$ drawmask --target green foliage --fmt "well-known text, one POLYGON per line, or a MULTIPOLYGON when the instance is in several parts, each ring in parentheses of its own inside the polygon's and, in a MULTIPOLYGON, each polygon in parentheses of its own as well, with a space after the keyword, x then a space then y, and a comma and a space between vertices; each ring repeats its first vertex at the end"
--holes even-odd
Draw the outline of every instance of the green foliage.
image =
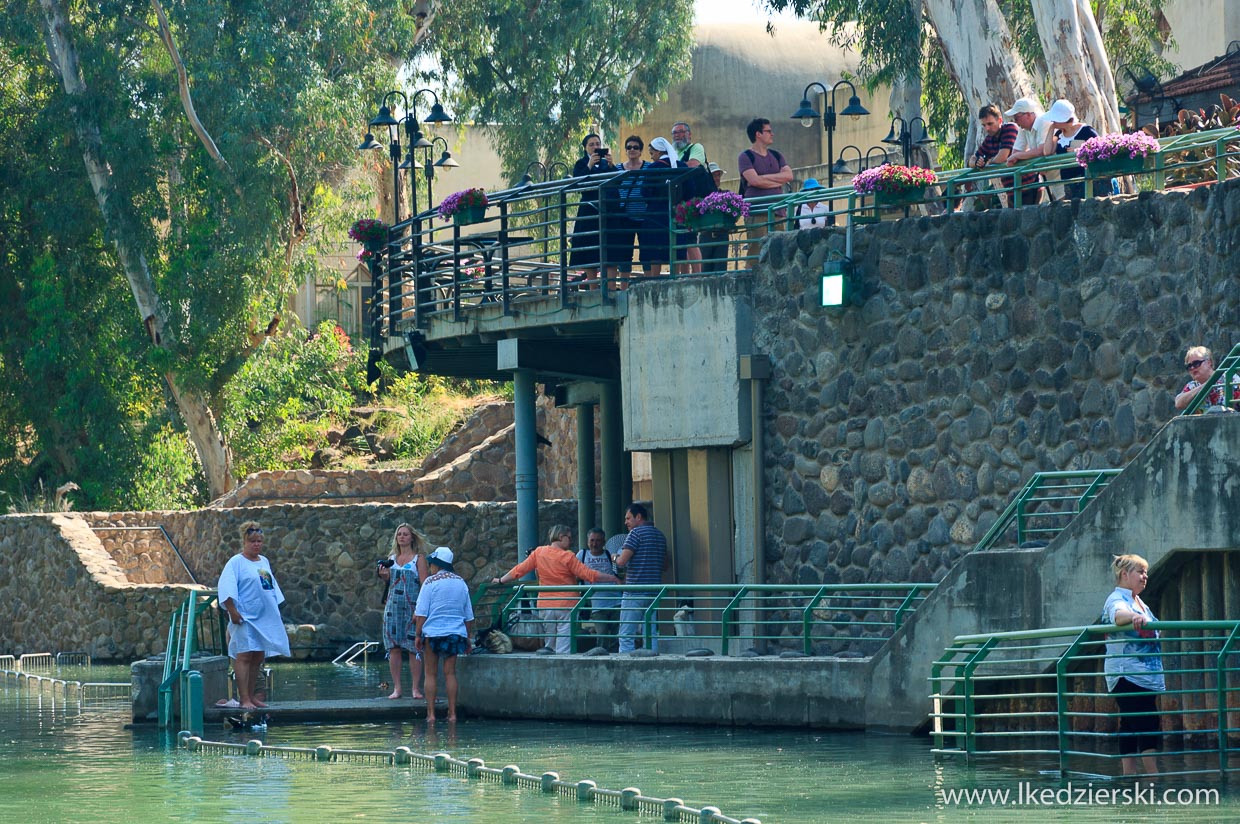
POLYGON ((127 508, 149 510, 172 510, 193 508, 205 502, 208 496, 206 480, 197 464, 195 452, 187 434, 168 423, 157 427, 144 438, 145 449, 139 466, 133 475, 131 496, 123 503, 127 508))
POLYGON ((622 121, 637 122, 674 82, 688 76, 693 8, 692 0, 668 0, 655 9, 619 0, 461 0, 440 4, 426 47, 439 60, 440 75, 458 119, 469 118, 489 125, 506 173, 515 179, 530 161, 574 160, 582 137, 596 121, 613 134, 622 121))
POLYGON ((260 470, 305 466, 314 449, 325 444, 322 435, 327 426, 344 421, 357 396, 365 392, 365 353, 354 350, 346 334, 331 322, 325 322, 310 336, 295 332, 268 339, 267 343, 247 361, 224 392, 221 426, 234 450, 237 468, 241 475, 260 470))

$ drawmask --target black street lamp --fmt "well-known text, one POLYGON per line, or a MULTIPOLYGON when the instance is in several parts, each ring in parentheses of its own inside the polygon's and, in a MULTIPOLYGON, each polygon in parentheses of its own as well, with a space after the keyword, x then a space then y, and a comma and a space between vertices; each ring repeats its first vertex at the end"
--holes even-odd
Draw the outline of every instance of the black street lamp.
POLYGON ((921 146, 933 142, 928 133, 928 126, 925 120, 919 116, 913 118, 907 122, 899 116, 893 116, 891 129, 888 134, 881 142, 891 145, 896 145, 901 147, 904 165, 910 165, 911 159, 911 150, 914 145, 921 146), (896 127, 897 120, 901 126, 897 134, 896 127))
POLYGON ((446 169, 457 168, 460 164, 453 158, 448 146, 446 139, 437 136, 430 141, 424 162, 423 170, 427 183, 428 208, 434 207, 432 183, 435 175, 434 168, 446 169), (443 149, 438 160, 432 163, 432 157, 434 153, 434 146, 442 144, 443 149))
MULTIPOLYGON (((369 127, 387 127, 389 140, 389 154, 393 164, 393 224, 400 222, 399 211, 399 169, 414 169, 413 148, 430 148, 431 143, 424 138, 418 126, 416 111, 417 100, 425 92, 433 97, 432 108, 423 123, 444 123, 453 121, 451 116, 446 113, 433 90, 426 88, 414 92, 410 97, 400 90, 389 91, 383 98, 377 115, 369 121, 369 127), (394 117, 388 103, 392 98, 399 98, 402 102, 406 113, 399 119, 394 117), (402 163, 401 156, 400 128, 404 125, 409 148, 402 163)), ((358 148, 364 150, 379 148, 380 144, 369 130, 365 140, 358 148)), ((411 175, 411 215, 417 215, 416 187, 411 175)))
POLYGON ((798 109, 791 117, 800 121, 802 125, 808 128, 821 116, 824 128, 827 132, 828 146, 828 188, 833 187, 834 167, 833 135, 837 124, 837 115, 835 105, 835 93, 842 86, 848 86, 851 93, 848 106, 839 113, 854 119, 870 114, 861 104, 855 88, 852 83, 846 80, 840 80, 829 89, 822 82, 813 82, 807 85, 803 93, 803 98, 798 109), (826 105, 825 114, 821 115, 813 107, 809 98, 809 91, 817 86, 824 96, 826 105))
POLYGON ((535 160, 528 164, 517 186, 522 188, 530 186, 535 181, 531 173, 531 169, 541 169, 542 173, 542 180, 538 182, 545 182, 549 177, 549 172, 547 166, 539 161, 535 160))
POLYGON ((857 173, 867 169, 874 168, 887 162, 887 151, 881 147, 876 146, 872 147, 863 155, 859 147, 850 144, 843 147, 837 160, 830 170, 835 174, 850 174, 847 164, 846 156, 850 149, 856 153, 857 173), (878 163, 871 163, 871 157, 874 152, 879 152, 881 157, 878 163))
POLYGON ((562 178, 568 178, 572 176, 572 168, 566 163, 559 161, 552 161, 547 167, 547 179, 551 179, 556 173, 557 167, 563 170, 562 178))

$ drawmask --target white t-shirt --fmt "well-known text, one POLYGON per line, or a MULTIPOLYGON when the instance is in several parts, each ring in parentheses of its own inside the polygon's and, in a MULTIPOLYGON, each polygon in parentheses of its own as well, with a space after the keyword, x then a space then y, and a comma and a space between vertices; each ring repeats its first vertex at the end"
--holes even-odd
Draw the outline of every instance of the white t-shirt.
POLYGON ((795 208, 798 219, 798 225, 800 229, 810 228, 814 226, 823 226, 830 225, 830 219, 829 215, 830 209, 828 203, 824 201, 820 201, 814 204, 806 203, 800 204, 795 208))

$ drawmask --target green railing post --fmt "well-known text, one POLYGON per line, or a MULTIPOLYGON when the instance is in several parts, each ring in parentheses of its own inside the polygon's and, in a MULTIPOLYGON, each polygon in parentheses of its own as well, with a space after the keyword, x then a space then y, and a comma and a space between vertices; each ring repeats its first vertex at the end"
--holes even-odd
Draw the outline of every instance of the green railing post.
POLYGON ((643 647, 648 650, 652 648, 652 640, 654 637, 654 616, 657 615, 657 610, 667 589, 666 587, 661 587, 650 604, 646 609, 643 615, 643 647))
POLYGON ((894 626, 893 632, 899 629, 902 623, 903 615, 910 607, 916 597, 920 594, 921 588, 914 586, 896 610, 893 619, 894 626))
POLYGON ((1069 748, 1067 724, 1068 720, 1068 708, 1065 693, 1065 680, 1067 673, 1067 668, 1070 661, 1077 653, 1084 640, 1090 633, 1088 629, 1083 629, 1060 656, 1056 663, 1056 696, 1057 718, 1057 743, 1059 754, 1059 767, 1061 777, 1067 773, 1067 752, 1069 748))
POLYGON ((811 631, 811 626, 814 609, 825 593, 825 587, 819 589, 807 604, 802 613, 802 627, 803 649, 804 654, 808 656, 812 654, 811 631))
POLYGON ((984 642, 965 663, 963 669, 963 693, 965 709, 965 747, 967 756, 972 756, 976 748, 976 718, 973 681, 973 675, 977 667, 987 656, 997 642, 993 637, 984 642))
POLYGON ((720 635, 721 655, 728 655, 729 644, 730 638, 731 618, 738 604, 748 590, 748 587, 742 586, 724 609, 721 615, 720 635))
POLYGON ((1229 670, 1225 666, 1227 657, 1240 636, 1240 622, 1232 630, 1217 656, 1216 663, 1217 718, 1218 734, 1217 733, 1219 766, 1220 778, 1227 773, 1229 763, 1228 754, 1228 708, 1226 699, 1227 693, 1227 674, 1229 670))

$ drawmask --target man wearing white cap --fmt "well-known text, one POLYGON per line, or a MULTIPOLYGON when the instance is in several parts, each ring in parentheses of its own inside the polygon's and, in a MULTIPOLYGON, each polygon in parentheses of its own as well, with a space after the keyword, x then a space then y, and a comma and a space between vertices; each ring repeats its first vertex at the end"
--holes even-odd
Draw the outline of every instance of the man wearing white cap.
MULTIPOLYGON (((1004 115, 1012 120, 1018 126, 1018 133, 1011 153, 1005 162, 1009 167, 1019 162, 1042 157, 1044 153, 1044 145, 1049 127, 1049 122, 1043 115, 1043 110, 1036 96, 1019 98, 1004 115)), ((1041 201, 1041 189, 1022 193, 1022 205, 1032 205, 1041 201)), ((1026 175, 1021 177, 1024 185, 1034 185, 1037 181, 1037 175, 1026 175)), ((1056 179, 1059 173, 1055 172, 1056 179)))
POLYGON ((448 705, 448 721, 455 721, 458 686, 456 675, 456 657, 471 650, 474 617, 467 584, 453 569, 454 555, 450 548, 440 546, 426 558, 432 573, 422 585, 415 607, 415 647, 423 655, 425 666, 424 692, 427 705, 427 722, 435 722, 438 662, 442 658, 448 705))

